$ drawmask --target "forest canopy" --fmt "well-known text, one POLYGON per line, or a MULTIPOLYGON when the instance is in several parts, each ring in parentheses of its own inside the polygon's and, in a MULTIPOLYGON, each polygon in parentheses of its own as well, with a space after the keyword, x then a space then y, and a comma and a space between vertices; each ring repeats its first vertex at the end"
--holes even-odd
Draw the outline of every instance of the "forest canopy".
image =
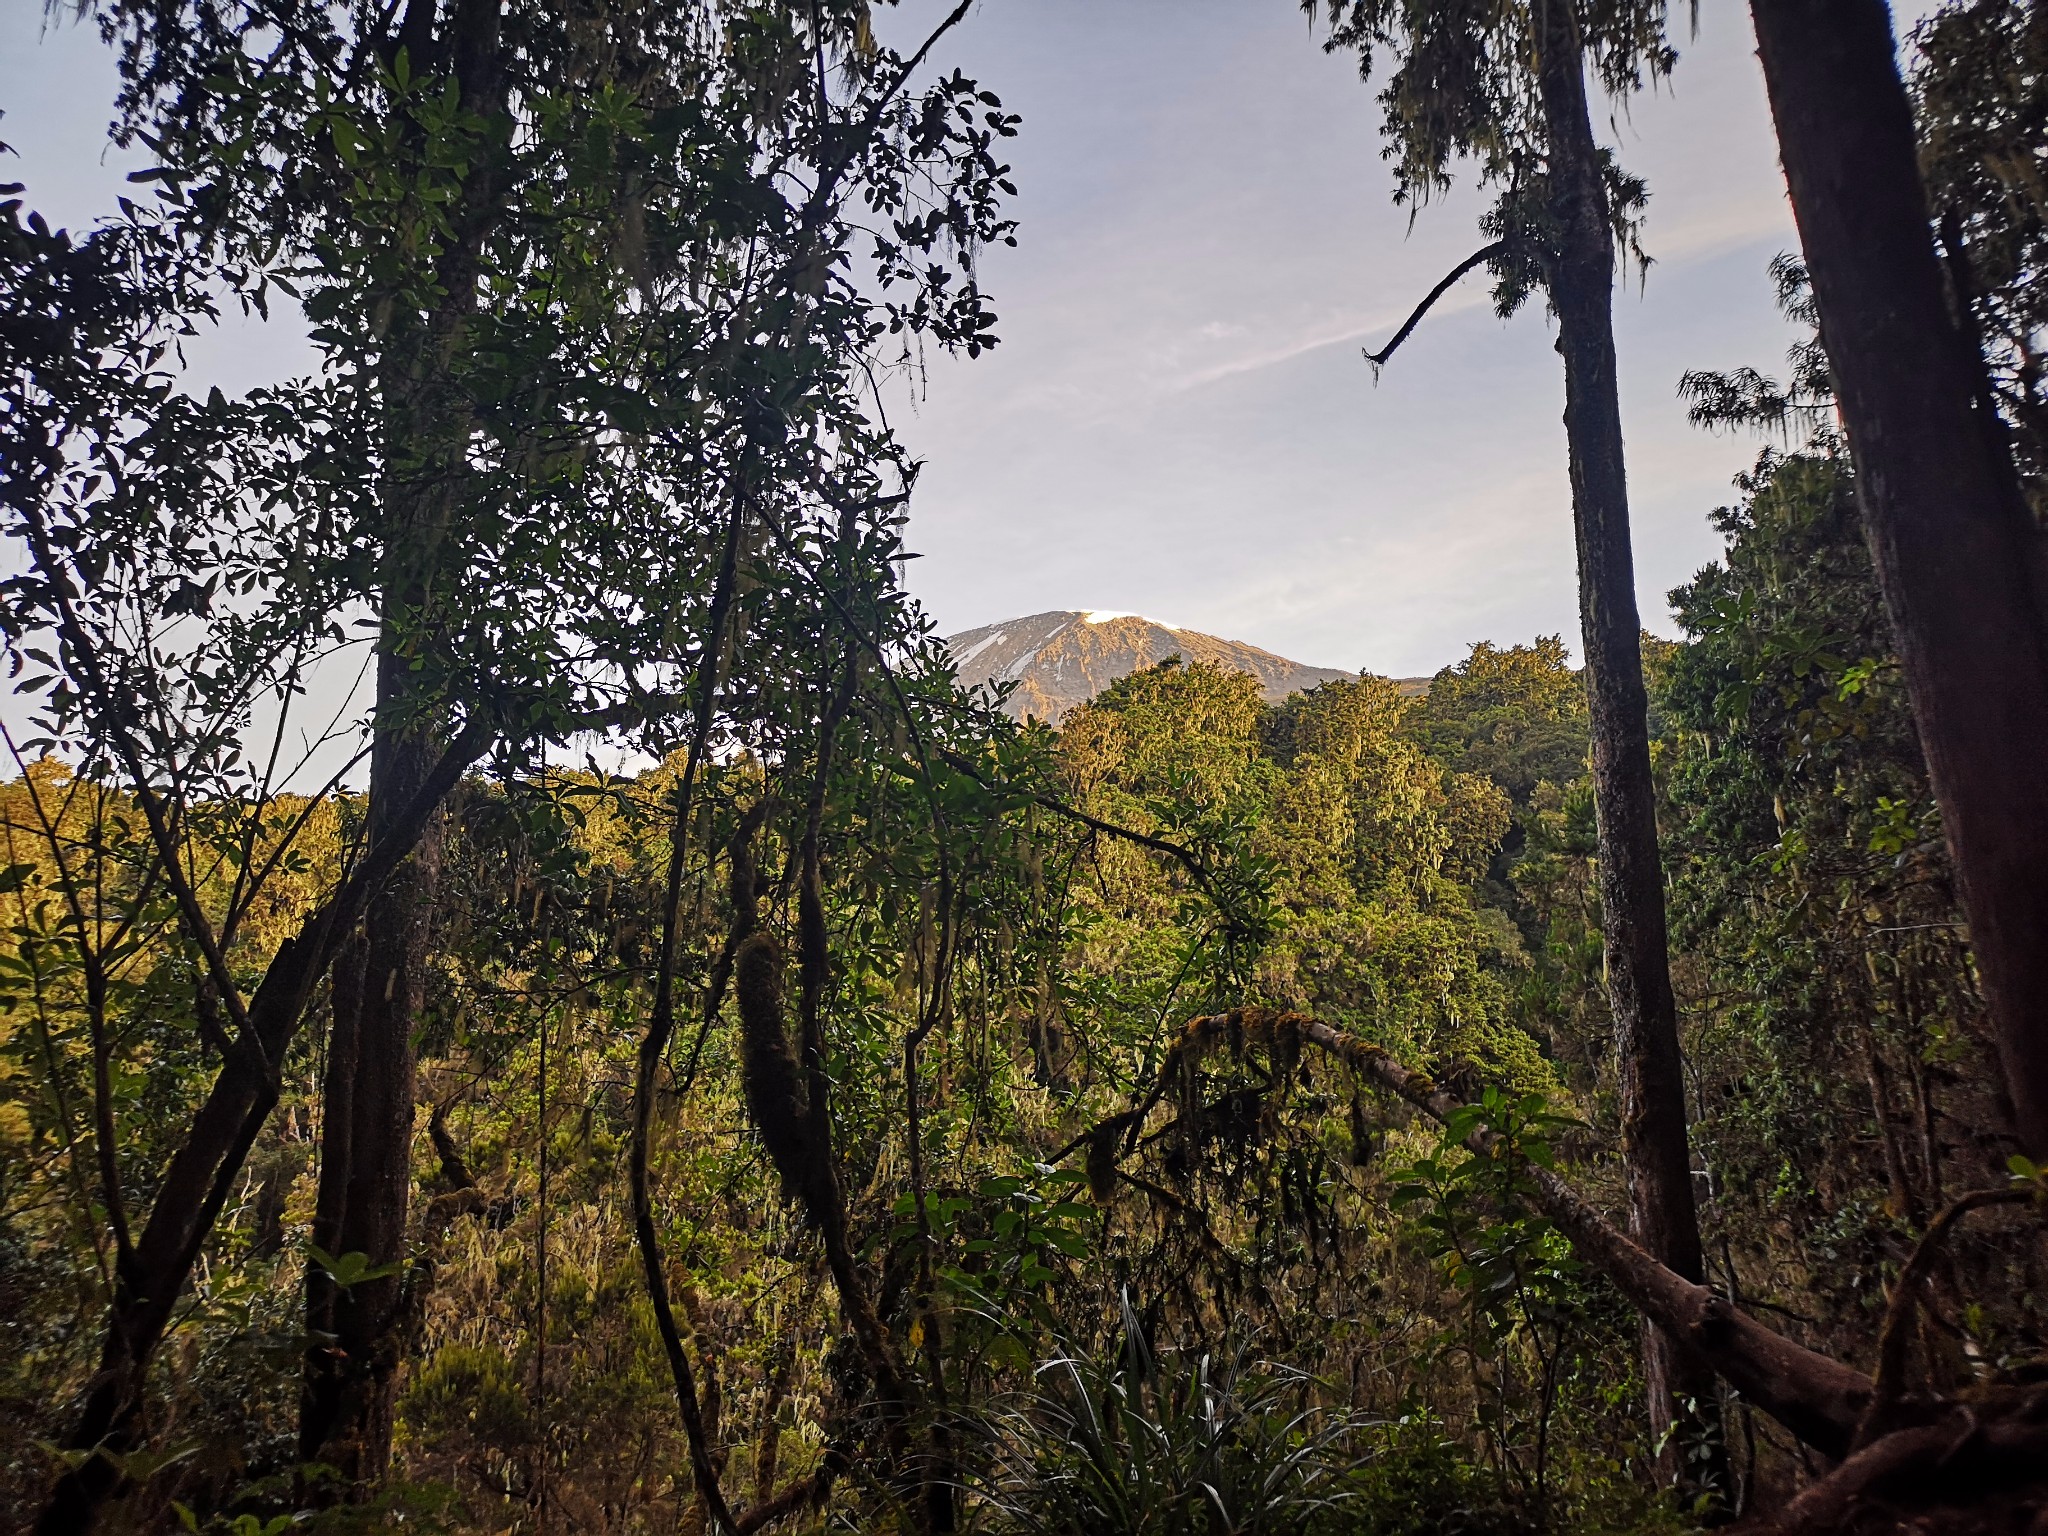
POLYGON ((116 139, 153 157, 113 215, 71 232, 0 186, 0 612, 12 677, 0 837, 0 1521, 22 1530, 1170 1533, 2037 1531, 2048 1517, 2048 984, 2038 852, 2048 850, 2048 606, 2042 585, 2041 158, 2048 155, 2048 11, 2016 0, 1950 0, 1916 31, 1906 78, 1878 0, 1754 0, 1757 34, 1803 246, 1770 269, 1800 341, 1785 372, 1688 373, 1680 390, 1700 429, 1760 433, 1711 562, 1670 595, 1678 640, 1647 634, 1636 612, 1611 301, 1643 241, 1646 188, 1594 139, 1593 117, 1684 68, 1662 3, 1304 4, 1377 92, 1402 202, 1419 206, 1470 174, 1490 193, 1478 247, 1371 359, 1390 387, 1448 285, 1484 268, 1501 312, 1546 305, 1563 369, 1583 632, 1478 642, 1418 692, 1367 672, 1269 701, 1253 676, 1171 656, 1051 721, 1011 719, 1002 687, 968 687, 901 575, 920 466, 887 424, 876 380, 1001 344, 977 253, 1018 237, 1003 87, 930 62, 970 0, 915 37, 864 0, 594 7, 437 0, 104 0, 81 9, 120 68, 116 139), (272 305, 303 313, 317 362, 301 377, 236 393, 193 388, 181 342, 272 305))

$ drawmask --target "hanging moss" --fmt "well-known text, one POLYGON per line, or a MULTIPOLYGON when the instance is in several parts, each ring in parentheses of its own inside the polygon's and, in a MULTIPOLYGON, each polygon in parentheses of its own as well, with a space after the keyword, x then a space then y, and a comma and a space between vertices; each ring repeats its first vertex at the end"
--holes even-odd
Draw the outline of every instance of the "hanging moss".
POLYGON ((781 943, 772 932, 756 932, 741 944, 735 960, 735 990, 740 1014, 743 1080, 747 1105, 786 1194, 814 1208, 811 1191, 822 1169, 821 1149, 814 1134, 801 1072, 788 1030, 783 989, 783 956, 781 943))

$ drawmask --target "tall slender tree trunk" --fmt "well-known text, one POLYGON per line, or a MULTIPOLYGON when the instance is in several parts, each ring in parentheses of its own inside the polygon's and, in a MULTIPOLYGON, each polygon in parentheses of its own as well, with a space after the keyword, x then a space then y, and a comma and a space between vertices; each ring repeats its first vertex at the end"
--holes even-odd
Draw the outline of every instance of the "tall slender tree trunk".
MULTIPOLYGON (((362 1252, 370 1267, 394 1271, 337 1292, 309 1279, 309 1324, 324 1306, 335 1342, 328 1360, 309 1353, 300 1434, 303 1455, 335 1465, 357 1495, 376 1485, 388 1467, 395 1416, 416 1092, 415 1032, 424 998, 430 931, 439 893, 444 819, 439 811, 424 824, 413 850, 365 912, 361 940, 362 974, 346 1113, 328 1117, 320 1204, 338 1213, 335 1254, 362 1252)), ((464 574, 445 567, 445 545, 462 510, 475 415, 454 367, 476 308, 483 254, 506 192, 506 168, 487 151, 469 168, 436 275, 438 298, 428 314, 407 316, 408 298, 395 297, 379 370, 384 440, 382 606, 369 801, 370 836, 409 801, 439 755, 446 712, 433 662, 447 585, 464 574)), ((404 48, 415 72, 447 68, 467 112, 501 118, 507 107, 498 0, 458 0, 436 29, 436 5, 408 4, 393 45, 404 48)))
MULTIPOLYGON (((342 1230, 343 1252, 362 1251, 377 1265, 403 1266, 406 1259, 416 1085, 415 1030, 423 1001, 430 926, 440 887, 443 816, 426 827, 410 861, 400 869, 365 918, 363 986, 357 1040, 357 1073, 350 1102, 351 1146, 347 1200, 342 1230)), ((394 1416, 402 1269, 348 1289, 335 1309, 338 1346, 353 1367, 341 1425, 342 1471, 365 1482, 380 1478, 389 1460, 394 1416)), ((436 745, 417 727, 380 738, 373 753, 371 818, 375 828, 379 805, 401 804, 410 798, 437 754, 436 745)), ((403 658, 386 657, 380 670, 404 668, 403 658)))
POLYGON ((1935 247, 1909 103, 1898 70, 1889 13, 1882 0, 1752 0, 1752 12, 1782 156, 1854 464, 1864 527, 1902 663, 2024 1151, 2048 1160, 2048 602, 2044 602, 2044 539, 2025 504, 2001 426, 1988 406, 1984 359, 1973 329, 1951 308, 1935 247))
MULTIPOLYGON (((1667 928, 1648 738, 1612 315, 1616 252, 1607 194, 1590 120, 1583 46, 1570 0, 1541 0, 1539 80, 1547 130, 1551 208, 1557 241, 1547 276, 1565 371, 1566 411, 1586 678, 1589 697, 1605 971, 1616 1039, 1624 1156, 1632 1235, 1659 1262, 1696 1284, 1704 1274, 1688 1147, 1683 1075, 1667 949, 1667 928)), ((1713 1467, 1687 1458, 1713 1446, 1714 1377, 1646 1321, 1643 1354, 1651 1423, 1666 1479, 1713 1480, 1713 1467)))

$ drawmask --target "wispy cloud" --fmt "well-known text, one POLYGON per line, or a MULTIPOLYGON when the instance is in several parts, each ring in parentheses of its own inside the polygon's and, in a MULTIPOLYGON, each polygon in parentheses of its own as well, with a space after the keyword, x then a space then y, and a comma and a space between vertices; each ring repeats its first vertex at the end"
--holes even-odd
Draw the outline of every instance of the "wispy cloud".
MULTIPOLYGON (((1490 281, 1476 272, 1446 296, 1383 390, 1350 348, 1382 346, 1435 281, 1469 251, 1486 197, 1465 183, 1412 227, 1388 201, 1376 106, 1350 63, 1318 53, 1289 6, 1214 0, 1040 0, 978 11, 970 69, 996 82, 1026 119, 1016 155, 1023 246, 991 254, 984 276, 1001 307, 1004 345, 992 358, 943 370, 910 429, 929 466, 916 509, 917 590, 954 629, 1013 614, 1096 605, 1159 614, 1306 660, 1426 672, 1483 634, 1506 640, 1578 627, 1559 377, 1538 303, 1490 345, 1490 281)), ((1617 129, 1625 162, 1652 186, 1648 288, 1617 305, 1644 617, 1656 626, 1664 590, 1714 553, 1705 516, 1752 447, 1693 434, 1672 388, 1684 368, 1775 358, 1786 343, 1761 258, 1793 241, 1765 98, 1741 16, 1707 13, 1672 90, 1641 100, 1617 129)))
MULTIPOLYGON (((1672 228, 1656 231, 1652 239, 1653 274, 1658 266, 1673 269, 1712 259, 1767 239, 1792 236, 1788 209, 1782 199, 1751 198, 1739 204, 1690 213, 1672 228)), ((1275 344, 1198 368, 1169 381, 1166 389, 1176 393, 1198 389, 1233 377, 1277 367, 1334 346, 1386 339, 1413 309, 1388 306, 1365 318, 1347 317, 1275 344)), ((1473 273, 1434 305, 1429 314, 1435 319, 1472 311, 1490 304, 1490 292, 1482 274, 1473 273)))
MULTIPOLYGON (((1391 334, 1409 312, 1391 308, 1366 318, 1341 320, 1326 329, 1313 331, 1257 351, 1200 368, 1173 380, 1168 387, 1173 393, 1194 390, 1232 377, 1276 367, 1327 348, 1391 334)), ((1483 282, 1475 279, 1468 290, 1462 286, 1433 306, 1432 315, 1448 315, 1470 310, 1488 302, 1483 282)))

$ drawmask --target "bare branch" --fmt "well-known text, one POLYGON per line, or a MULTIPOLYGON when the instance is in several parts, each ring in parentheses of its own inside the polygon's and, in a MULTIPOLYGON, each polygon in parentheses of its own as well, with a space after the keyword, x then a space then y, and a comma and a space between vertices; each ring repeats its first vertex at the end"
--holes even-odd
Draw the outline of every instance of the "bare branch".
POLYGON ((1485 246, 1468 257, 1437 283, 1417 306, 1386 346, 1377 352, 1365 350, 1363 355, 1374 366, 1376 373, 1417 327, 1437 301, 1464 276, 1474 268, 1507 252, 1513 242, 1503 239, 1485 246))
POLYGON ((1207 869, 1192 851, 1170 841, 1098 818, 1053 796, 994 782, 986 776, 968 759, 947 749, 940 749, 939 755, 947 764, 992 792, 1002 794, 1015 794, 1046 810, 1096 831, 1171 856, 1185 867, 1202 891, 1221 908, 1224 904, 1214 887, 1207 869))

